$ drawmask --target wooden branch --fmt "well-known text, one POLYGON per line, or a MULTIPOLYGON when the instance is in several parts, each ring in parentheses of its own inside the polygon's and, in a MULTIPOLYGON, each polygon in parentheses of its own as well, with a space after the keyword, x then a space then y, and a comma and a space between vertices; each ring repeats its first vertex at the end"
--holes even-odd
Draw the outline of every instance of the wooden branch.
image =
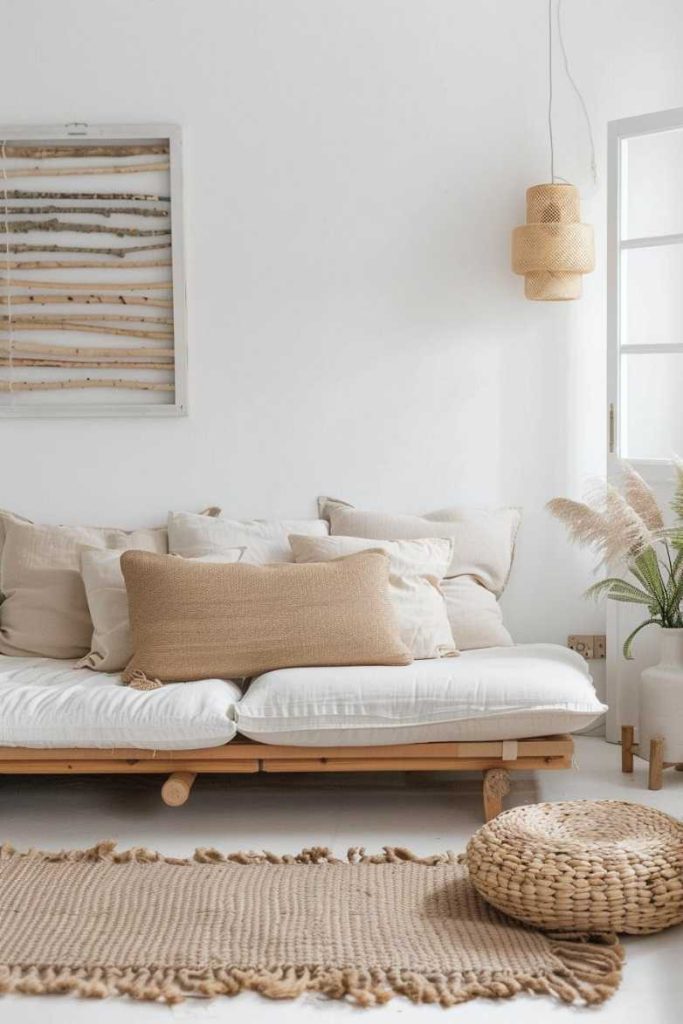
POLYGON ((113 247, 80 247, 40 244, 12 243, 0 246, 0 251, 7 253, 18 254, 30 252, 49 253, 83 253, 108 255, 123 258, 130 253, 171 248, 171 242, 158 242, 137 246, 113 247))
POLYGON ((139 144, 85 144, 81 146, 72 144, 58 145, 46 145, 24 144, 16 142, 3 142, 1 149, 1 156, 9 158, 27 158, 36 160, 72 157, 83 157, 134 156, 168 154, 169 147, 167 142, 139 144))
POLYGON ((151 357, 160 357, 173 358, 175 351, 171 348, 165 348, 159 349, 147 347, 121 348, 66 346, 45 343, 21 342, 9 342, 4 339, 0 339, 0 353, 8 356, 15 352, 38 355, 52 355, 64 357, 70 356, 88 358, 134 358, 139 357, 149 361, 151 357))
POLYGON ((79 176, 93 175, 159 172, 168 171, 170 166, 168 162, 157 162, 155 163, 143 163, 127 165, 117 165, 78 167, 78 166, 46 168, 38 167, 23 169, 3 169, 2 174, 3 179, 31 177, 79 176))
POLYGON ((33 231, 108 234, 112 234, 118 237, 157 237, 171 234, 171 228, 155 229, 143 229, 132 227, 106 226, 78 222, 72 223, 61 221, 57 218, 52 218, 46 221, 21 221, 4 223, 0 219, 0 233, 28 233, 33 231))
POLYGON ((152 282, 89 282, 85 283, 29 280, 10 278, 0 279, 0 287, 5 288, 10 287, 27 288, 62 289, 67 286, 70 291, 89 290, 96 287, 101 291, 165 290, 172 290, 172 281, 152 282))
MULTIPOLYGON (((68 331, 72 333, 90 333, 104 335, 142 338, 152 341, 173 341, 173 331, 159 331, 130 328, 121 328, 66 321, 62 323, 47 323, 21 324, 12 320, 0 324, 0 334, 12 333, 20 331, 68 331)), ((0 335, 0 341, 4 340, 0 335)))
POLYGON ((149 323, 173 326, 173 318, 157 316, 112 314, 108 313, 54 314, 37 313, 10 317, 6 315, 0 316, 0 326, 10 323, 14 326, 21 324, 33 324, 38 323, 50 326, 61 323, 84 322, 115 322, 138 323, 149 323))
POLYGON ((173 300, 167 299, 151 298, 147 296, 135 295, 127 296, 122 294, 114 295, 91 294, 85 295, 48 295, 20 295, 14 296, 0 295, 0 305, 47 305, 68 303, 78 305, 98 304, 115 305, 119 304, 132 306, 165 307, 173 307, 173 300))
POLYGON ((49 368, 102 368, 162 370, 171 372, 174 368, 174 362, 170 360, 160 362, 116 361, 72 360, 17 358, 0 357, 0 366, 25 366, 49 368))
POLYGON ((175 384, 154 383, 140 380, 109 379, 97 379, 87 378, 82 380, 76 379, 71 379, 59 381, 16 381, 0 380, 0 392, 12 392, 102 388, 170 392, 175 391, 175 384))
POLYGON ((122 270, 137 269, 166 268, 173 266, 171 260, 132 260, 121 263, 114 260, 102 261, 93 260, 55 261, 35 261, 25 260, 9 261, 0 259, 0 270, 16 270, 22 271, 43 270, 88 269, 118 269, 122 270))
POLYGON ((170 202, 170 197, 158 194, 130 193, 122 193, 108 192, 104 193, 92 192, 77 192, 18 190, 10 190, 0 189, 4 198, 8 199, 49 200, 92 200, 113 201, 170 202))
POLYGON ((109 218, 116 214, 146 217, 169 217, 169 210, 150 207, 99 207, 77 206, 65 207, 57 205, 6 207, 3 211, 3 215, 14 216, 22 215, 69 214, 87 214, 109 218))

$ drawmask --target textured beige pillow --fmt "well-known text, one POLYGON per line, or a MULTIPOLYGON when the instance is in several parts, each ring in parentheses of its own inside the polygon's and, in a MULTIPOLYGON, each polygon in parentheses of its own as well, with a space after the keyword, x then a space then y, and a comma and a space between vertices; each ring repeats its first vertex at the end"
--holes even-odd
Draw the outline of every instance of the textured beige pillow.
MULTIPOLYGON (((86 592, 87 601, 93 625, 93 634, 89 653, 76 666, 107 672, 121 672, 133 655, 133 643, 130 628, 127 591, 120 564, 121 551, 88 550, 81 553, 81 573, 86 592)), ((196 559, 201 562, 235 563, 240 561, 245 548, 228 549, 221 555, 213 555, 196 559)))
POLYGON ((367 550, 383 550, 390 558, 390 597, 397 616, 401 638, 415 659, 427 659, 453 655, 457 652, 448 618, 446 606, 439 584, 451 561, 452 542, 447 539, 432 539, 397 541, 378 541, 347 537, 314 537, 290 536, 289 541, 297 563, 323 562, 367 550))
POLYGON ((0 563, 0 588, 5 598, 0 606, 0 654, 17 656, 36 655, 53 658, 78 658, 88 653, 93 629, 80 572, 80 553, 89 548, 122 550, 132 548, 163 552, 167 550, 167 533, 165 528, 127 531, 119 529, 37 525, 5 512, 0 514, 0 528, 4 538, 0 563))
POLYGON ((253 676, 276 668, 330 665, 408 665, 413 659, 401 640, 396 619, 388 594, 389 559, 383 552, 371 551, 330 562, 307 565, 280 564, 267 566, 198 564, 188 560, 128 550, 120 559, 126 585, 135 652, 123 675, 130 682, 138 671, 164 682, 253 676))
POLYGON ((168 518, 169 552, 187 558, 219 553, 237 546, 243 546, 247 549, 242 561, 251 564, 262 564, 280 562, 293 562, 293 557, 288 540, 289 534, 325 536, 329 533, 328 523, 324 519, 300 520, 233 520, 221 517, 212 518, 185 512, 170 512, 168 518))
POLYGON ((433 537, 444 537, 453 539, 453 555, 446 577, 466 574, 474 576, 486 587, 499 597, 507 583, 514 551, 514 543, 520 520, 520 511, 515 508, 504 508, 491 510, 459 507, 447 508, 421 516, 397 514, 360 510, 336 499, 321 497, 319 501, 320 515, 330 522, 330 534, 386 540, 433 537))

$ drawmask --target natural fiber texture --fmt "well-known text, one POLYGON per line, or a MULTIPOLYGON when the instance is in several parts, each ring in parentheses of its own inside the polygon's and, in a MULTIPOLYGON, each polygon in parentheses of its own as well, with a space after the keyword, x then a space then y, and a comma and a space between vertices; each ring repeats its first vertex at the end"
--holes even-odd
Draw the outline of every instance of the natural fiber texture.
POLYGON ((255 565, 206 563, 183 558, 129 551, 121 556, 121 567, 126 585, 134 653, 122 677, 128 682, 145 677, 163 682, 255 676, 273 669, 304 666, 347 665, 406 665, 413 659, 400 638, 398 624, 389 596, 389 557, 381 551, 368 551, 324 563, 255 565))
POLYGON ((649 934, 683 922, 683 825, 662 812, 640 805, 622 802, 588 800, 530 805, 506 811, 478 830, 467 845, 467 860, 471 881, 481 896, 497 908, 528 924, 557 932, 649 934))
POLYGON ((116 853, 112 842, 104 842, 89 850, 21 854, 6 845, 0 849, 0 992, 35 994, 124 995, 137 999, 177 1002, 188 996, 234 995, 249 989, 271 998, 293 998, 307 990, 368 1006, 401 994, 412 1000, 449 1006, 480 996, 499 999, 524 992, 552 995, 566 1002, 600 1003, 614 992, 620 981, 621 948, 613 942, 558 941, 507 920, 482 902, 469 884, 464 865, 450 853, 421 858, 397 847, 369 857, 362 848, 349 849, 346 862, 335 858, 325 847, 305 850, 293 857, 254 852, 225 855, 210 849, 198 849, 192 860, 169 858, 142 848, 116 853))
POLYGON ((527 224, 513 229, 512 244, 512 268, 515 273, 525 275, 525 294, 528 299, 548 301, 566 300, 580 297, 582 288, 581 275, 594 270, 594 244, 592 227, 580 223, 580 204, 578 191, 573 185, 552 183, 534 186, 527 190, 527 224))

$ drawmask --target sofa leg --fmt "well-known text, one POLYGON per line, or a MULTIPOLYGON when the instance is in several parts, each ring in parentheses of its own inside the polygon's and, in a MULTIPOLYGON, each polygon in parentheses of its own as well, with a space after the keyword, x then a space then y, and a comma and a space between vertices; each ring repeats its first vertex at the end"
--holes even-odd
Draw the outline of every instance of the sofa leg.
POLYGON ((491 768, 484 771, 483 776, 483 804, 485 821, 489 821, 502 812, 503 808, 503 799, 510 789, 510 776, 506 768, 491 768))
POLYGON ((196 773, 183 771, 172 773, 164 783, 161 790, 162 799, 166 805, 174 807, 183 805, 188 799, 193 784, 196 778, 196 773))

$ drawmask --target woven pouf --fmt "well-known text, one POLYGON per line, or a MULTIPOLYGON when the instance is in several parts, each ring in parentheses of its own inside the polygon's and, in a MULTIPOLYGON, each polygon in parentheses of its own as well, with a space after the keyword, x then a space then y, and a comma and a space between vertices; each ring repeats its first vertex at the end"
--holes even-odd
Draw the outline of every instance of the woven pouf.
POLYGON ((648 934, 683 922, 683 825, 667 815, 648 807, 622 801, 582 801, 533 804, 504 812, 478 830, 467 845, 467 863, 472 884, 486 901, 510 916, 536 927, 560 932, 648 934))

